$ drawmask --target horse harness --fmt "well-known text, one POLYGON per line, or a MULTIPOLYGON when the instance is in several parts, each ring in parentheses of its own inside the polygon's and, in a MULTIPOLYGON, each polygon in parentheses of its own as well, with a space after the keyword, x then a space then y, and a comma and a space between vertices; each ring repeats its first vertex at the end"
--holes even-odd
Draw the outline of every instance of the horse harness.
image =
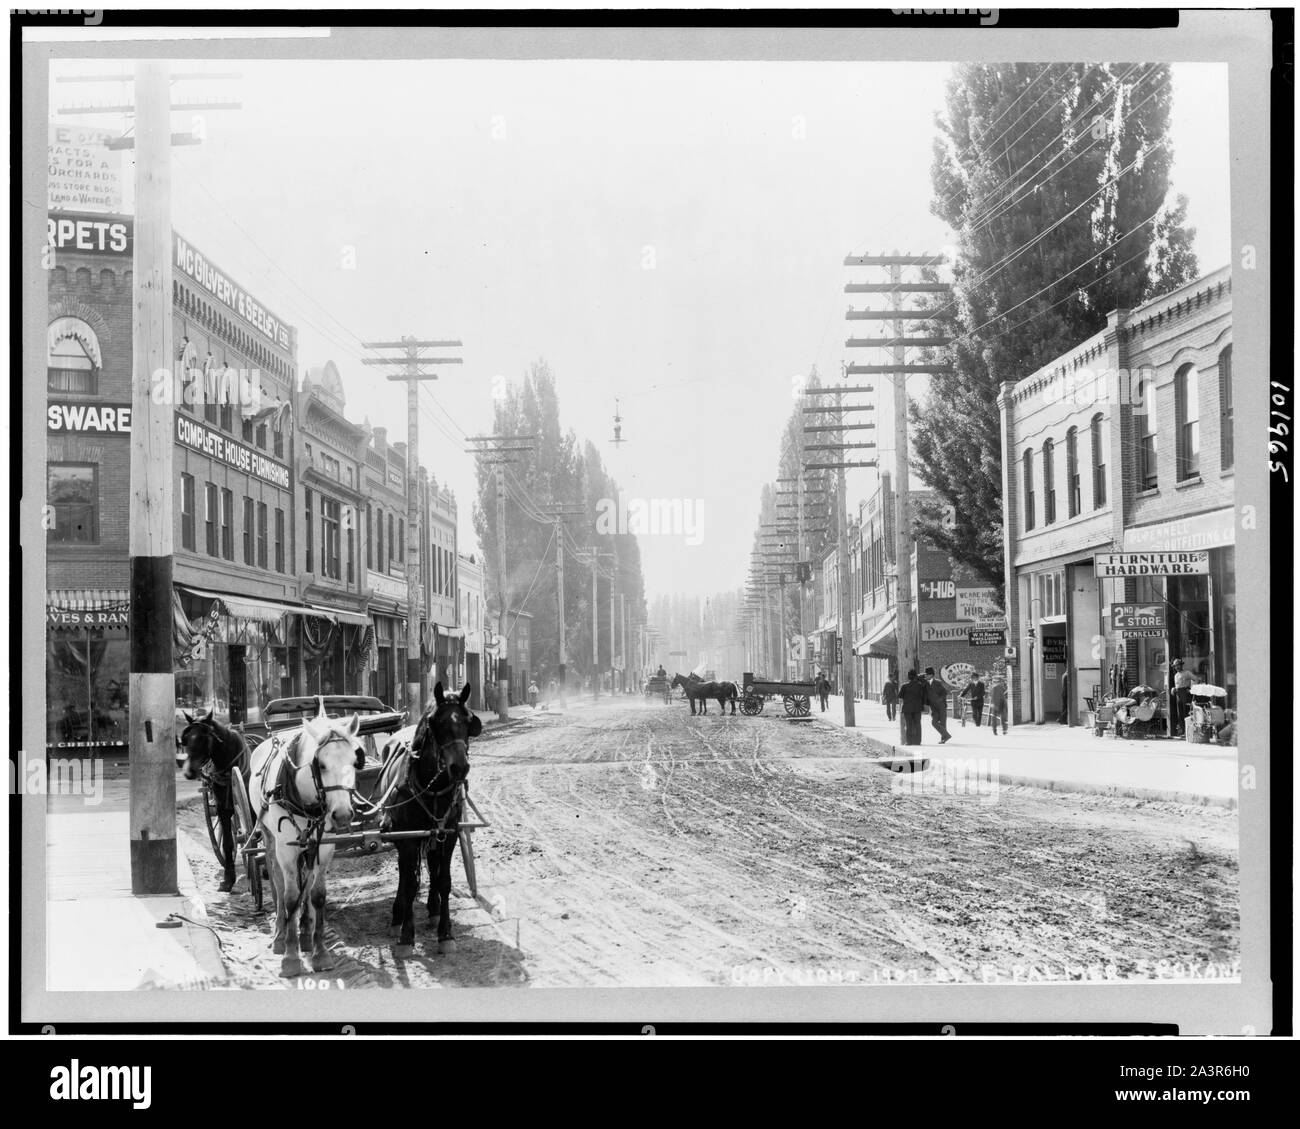
POLYGON ((385 816, 395 808, 415 802, 428 818, 436 824, 434 831, 434 841, 440 845, 446 840, 448 822, 458 807, 455 803, 449 804, 441 819, 425 802, 425 797, 431 795, 436 804, 437 799, 457 789, 457 782, 452 780, 444 787, 435 791, 434 786, 446 770, 446 759, 443 755, 444 749, 460 745, 467 751, 469 742, 464 739, 455 739, 436 746, 436 759, 433 775, 427 784, 420 784, 415 772, 419 754, 411 755, 409 747, 406 752, 407 768, 404 789, 409 793, 406 798, 394 804, 385 805, 385 816))
MULTIPOLYGON (((300 766, 294 763, 301 732, 282 747, 278 733, 272 736, 272 752, 263 765, 260 774, 263 801, 259 821, 273 802, 287 811, 277 822, 277 832, 287 819, 299 834, 295 843, 304 850, 307 866, 314 866, 325 830, 325 796, 332 791, 356 791, 342 785, 324 786, 317 757, 313 755, 309 767, 317 799, 310 804, 306 803, 298 790, 295 777, 300 766), (268 790, 267 777, 271 766, 283 750, 274 784, 268 790), (298 818, 305 820, 306 827, 299 827, 298 818)), ((317 746, 317 751, 326 744, 348 739, 338 734, 332 734, 317 746)))

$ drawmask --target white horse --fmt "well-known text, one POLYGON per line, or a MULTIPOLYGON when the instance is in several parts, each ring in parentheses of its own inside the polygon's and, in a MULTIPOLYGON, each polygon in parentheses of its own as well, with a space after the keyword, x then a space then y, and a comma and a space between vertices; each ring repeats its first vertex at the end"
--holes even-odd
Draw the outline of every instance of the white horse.
POLYGON ((293 733, 278 734, 260 744, 252 755, 248 795, 260 825, 276 906, 276 927, 272 952, 282 956, 281 976, 294 977, 303 973, 300 950, 310 950, 313 971, 327 971, 333 960, 324 943, 324 916, 327 872, 335 847, 320 840, 327 831, 347 832, 353 819, 352 803, 358 766, 363 763, 364 747, 357 737, 361 720, 356 713, 348 720, 331 718, 321 713, 293 733), (294 928, 301 909, 301 931, 294 928))

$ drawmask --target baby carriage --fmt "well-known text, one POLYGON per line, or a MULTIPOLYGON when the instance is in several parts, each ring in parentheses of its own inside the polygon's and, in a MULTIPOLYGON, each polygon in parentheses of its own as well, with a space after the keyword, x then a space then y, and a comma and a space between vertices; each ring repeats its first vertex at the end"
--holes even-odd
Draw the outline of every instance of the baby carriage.
POLYGON ((1190 687, 1191 705, 1186 727, 1187 738, 1190 743, 1215 743, 1218 732, 1226 725, 1225 703, 1227 694, 1224 688, 1205 683, 1190 687))
POLYGON ((1130 739, 1149 736, 1158 734, 1163 727, 1161 704, 1161 692, 1154 687, 1139 685, 1131 689, 1128 696, 1118 698, 1114 702, 1114 722, 1118 736, 1130 739))

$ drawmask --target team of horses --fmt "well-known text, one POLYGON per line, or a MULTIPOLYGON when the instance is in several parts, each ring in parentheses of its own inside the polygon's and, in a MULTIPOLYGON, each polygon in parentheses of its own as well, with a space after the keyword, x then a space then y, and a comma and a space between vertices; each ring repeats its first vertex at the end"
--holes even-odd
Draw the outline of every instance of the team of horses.
POLYGON ((716 700, 722 713, 726 714, 726 704, 730 702, 732 715, 736 714, 736 706, 739 696, 736 684, 728 681, 706 681, 693 674, 685 676, 676 673, 671 684, 673 688, 681 686, 690 704, 692 717, 696 714, 696 706, 698 701, 701 714, 708 715, 707 704, 710 699, 716 700))
MULTIPOLYGON (((353 822, 357 772, 365 764, 365 748, 359 737, 360 717, 332 718, 326 714, 322 711, 293 730, 271 735, 250 753, 241 733, 207 715, 186 715, 176 762, 188 780, 210 772, 220 828, 224 875, 219 889, 229 891, 235 883, 235 848, 232 833, 234 802, 230 773, 242 773, 264 850, 277 911, 272 952, 282 957, 281 976, 294 977, 303 974, 302 953, 309 953, 312 971, 327 971, 334 962, 324 942, 327 873, 335 850, 326 835, 349 830, 353 822)), ((449 903, 451 862, 461 816, 460 787, 469 773, 468 742, 481 733, 481 723, 465 705, 471 690, 467 683, 458 695, 446 695, 440 682, 435 686, 434 701, 417 723, 394 732, 383 748, 378 793, 390 797, 383 805, 382 829, 428 833, 397 840, 399 883, 392 909, 392 925, 401 929, 396 956, 410 956, 414 943, 414 901, 420 885, 420 855, 423 850, 431 881, 427 907, 430 919, 437 918, 438 952, 444 952, 453 943, 449 903)))
MULTIPOLYGON (((357 774, 367 760, 357 713, 346 719, 326 716, 323 700, 320 712, 294 729, 270 735, 250 751, 242 732, 216 720, 211 710, 205 715, 186 714, 176 762, 188 780, 207 773, 217 808, 223 872, 219 890, 230 891, 236 882, 233 773, 241 773, 260 835, 276 907, 273 953, 282 957, 281 976, 301 976, 306 953, 314 972, 329 971, 334 960, 324 941, 328 871, 336 849, 327 836, 352 829, 357 801, 357 774)), ((399 930, 395 956, 411 956, 415 937, 414 903, 421 883, 421 853, 429 873, 428 917, 437 921, 437 952, 445 952, 454 945, 450 908, 451 864, 462 814, 461 787, 469 775, 469 742, 481 733, 482 723, 466 706, 471 688, 467 683, 459 694, 446 695, 440 682, 435 686, 434 700, 417 723, 394 732, 384 746, 376 793, 383 798, 380 831, 423 833, 397 838, 398 887, 392 906, 391 925, 399 930)), ((734 716, 739 692, 734 683, 677 674, 671 686, 682 686, 693 713, 707 714, 707 700, 715 699, 724 715, 729 702, 734 716)))

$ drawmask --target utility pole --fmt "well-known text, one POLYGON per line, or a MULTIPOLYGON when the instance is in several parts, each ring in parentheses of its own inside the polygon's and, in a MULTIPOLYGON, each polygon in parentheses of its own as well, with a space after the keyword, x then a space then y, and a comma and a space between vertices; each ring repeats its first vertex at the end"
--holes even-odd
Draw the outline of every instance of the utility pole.
POLYGON ((437 380, 437 373, 425 370, 425 365, 463 364, 461 357, 427 357, 422 351, 429 348, 462 347, 459 340, 423 341, 406 335, 398 341, 362 343, 364 348, 376 350, 401 350, 403 356, 363 358, 363 365, 401 365, 405 371, 400 374, 389 374, 386 379, 391 382, 404 381, 407 385, 408 424, 406 462, 407 517, 406 525, 407 551, 405 564, 407 585, 407 655, 405 677, 407 688, 407 705, 413 716, 422 715, 427 705, 420 660, 421 641, 420 620, 424 602, 420 583, 421 533, 418 472, 419 382, 437 380))
MULTIPOLYGON (((947 283, 927 282, 903 283, 903 267, 936 267, 947 261, 939 255, 900 255, 896 253, 888 255, 847 256, 843 265, 885 267, 889 277, 888 283, 848 283, 844 292, 886 294, 891 296, 890 310, 849 310, 846 320, 891 321, 893 337, 850 338, 845 344, 850 347, 878 348, 891 350, 891 363, 879 365, 848 365, 849 374, 888 374, 892 377, 894 458, 896 595, 895 614, 900 684, 911 669, 919 670, 920 658, 911 580, 912 558, 907 375, 951 371, 950 364, 905 363, 906 347, 941 347, 950 344, 950 339, 932 334, 906 337, 906 322, 929 322, 932 313, 922 310, 900 308, 900 298, 907 293, 950 294, 951 288, 947 283)), ((901 711, 899 715, 900 735, 906 734, 901 711)))
MULTIPOLYGON (((599 666, 598 583, 600 574, 599 565, 600 558, 613 559, 613 553, 601 553, 596 546, 592 545, 588 548, 583 561, 591 566, 592 574, 592 663, 593 697, 599 697, 599 684, 602 673, 599 666)), ((612 646, 612 598, 611 600, 611 648, 612 646)), ((610 578, 612 591, 613 576, 611 572, 610 578)), ((611 664, 613 658, 611 653, 611 664)))
POLYGON ((628 670, 630 662, 627 634, 627 614, 625 593, 620 592, 619 597, 620 646, 619 653, 621 660, 621 670, 622 689, 625 694, 628 689, 628 670))
POLYGON ((133 895, 174 894, 178 891, 175 810, 175 693, 171 607, 173 600, 173 406, 169 399, 156 404, 152 395, 155 374, 167 374, 174 389, 173 369, 170 114, 168 66, 163 60, 136 62, 136 213, 134 259, 133 370, 130 503, 129 714, 130 854, 133 895))
POLYGON ((497 512, 496 517, 497 565, 499 602, 498 615, 497 710, 499 721, 509 720, 508 601, 508 577, 505 552, 505 466, 518 460, 515 455, 535 450, 536 435, 516 435, 510 436, 495 434, 490 436, 470 437, 469 442, 476 445, 470 451, 486 465, 494 465, 496 469, 497 512))
POLYGON ((222 80, 240 77, 229 73, 171 73, 165 61, 139 60, 131 74, 60 77, 55 81, 77 83, 115 81, 134 83, 134 104, 60 107, 60 115, 134 114, 134 137, 127 133, 107 143, 110 150, 136 149, 135 190, 136 221, 133 260, 132 372, 132 420, 128 544, 130 560, 128 707, 129 786, 129 852, 133 895, 165 895, 177 893, 175 806, 175 703, 172 622, 174 541, 172 529, 174 405, 182 401, 173 345, 172 305, 171 146, 200 143, 199 135, 170 131, 170 111, 240 109, 239 102, 194 100, 175 104, 170 101, 171 84, 188 79, 222 80), (155 398, 161 380, 170 394, 155 398))
POLYGON ((546 512, 554 518, 555 526, 558 617, 558 649, 560 704, 562 709, 567 707, 567 667, 566 644, 564 567, 564 529, 563 522, 566 517, 578 517, 585 516, 585 509, 580 506, 557 504, 547 508, 546 512))
POLYGON ((609 630, 611 673, 611 695, 617 694, 617 673, 615 595, 615 576, 611 570, 609 597, 609 630))

